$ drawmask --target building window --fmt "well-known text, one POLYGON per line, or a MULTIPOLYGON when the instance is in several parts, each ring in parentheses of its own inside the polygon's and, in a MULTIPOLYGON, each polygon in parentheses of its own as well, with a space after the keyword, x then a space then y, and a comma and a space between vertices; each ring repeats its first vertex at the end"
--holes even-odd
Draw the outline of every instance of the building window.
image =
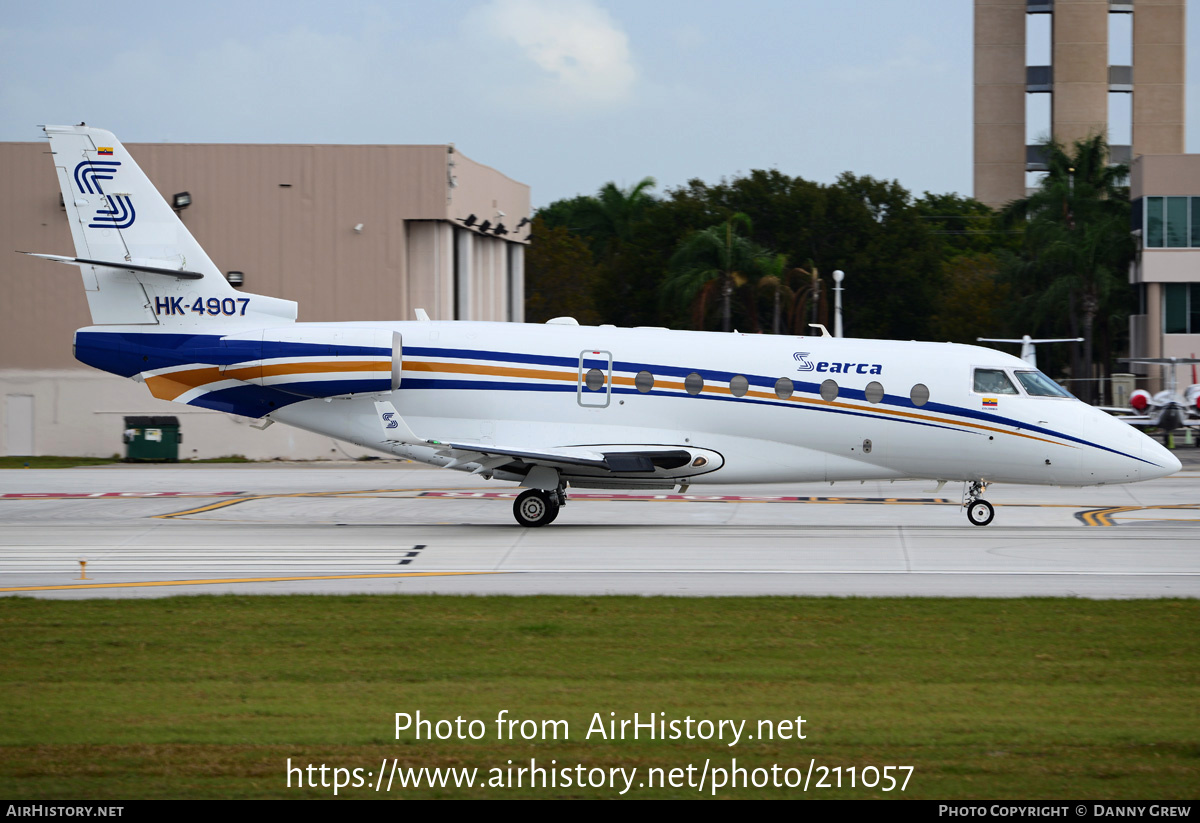
POLYGON ((1167 334, 1200 334, 1200 283, 1165 283, 1163 287, 1163 331, 1167 334))
POLYGON ((1172 248, 1187 247, 1188 243, 1188 197, 1166 197, 1166 204, 1167 217, 1166 222, 1166 238, 1167 246, 1172 248))
POLYGON ((1145 248, 1173 248, 1200 247, 1200 197, 1171 196, 1173 197, 1145 197, 1145 205, 1143 239, 1145 248))

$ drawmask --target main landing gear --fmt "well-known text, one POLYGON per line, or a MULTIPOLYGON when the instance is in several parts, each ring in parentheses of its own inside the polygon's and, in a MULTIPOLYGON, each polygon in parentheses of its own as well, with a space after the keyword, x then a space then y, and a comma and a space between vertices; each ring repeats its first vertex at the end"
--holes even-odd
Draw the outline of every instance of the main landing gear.
POLYGON ((514 504, 513 510, 515 518, 520 526, 531 527, 539 527, 552 523, 558 515, 560 508, 566 505, 566 497, 564 489, 561 485, 556 490, 550 491, 538 489, 529 489, 519 495, 514 504))
POLYGON ((986 483, 979 481, 971 481, 965 485, 963 505, 966 509, 968 519, 974 526, 987 526, 994 519, 994 507, 980 496, 986 491, 986 483))

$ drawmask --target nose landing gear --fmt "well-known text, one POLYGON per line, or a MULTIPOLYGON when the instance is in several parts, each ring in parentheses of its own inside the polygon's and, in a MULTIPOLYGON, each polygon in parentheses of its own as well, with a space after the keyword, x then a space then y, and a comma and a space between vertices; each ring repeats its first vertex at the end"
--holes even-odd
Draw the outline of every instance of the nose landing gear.
POLYGON ((964 491, 963 504, 966 509, 968 519, 974 526, 987 526, 994 519, 994 509, 992 505, 981 497, 986 489, 986 483, 979 481, 971 481, 966 484, 964 491))
POLYGON ((561 507, 566 505, 566 495, 563 487, 559 486, 556 490, 552 491, 537 489, 529 489, 518 496, 514 504, 513 510, 515 518, 520 525, 526 527, 538 527, 550 524, 555 520, 561 507))

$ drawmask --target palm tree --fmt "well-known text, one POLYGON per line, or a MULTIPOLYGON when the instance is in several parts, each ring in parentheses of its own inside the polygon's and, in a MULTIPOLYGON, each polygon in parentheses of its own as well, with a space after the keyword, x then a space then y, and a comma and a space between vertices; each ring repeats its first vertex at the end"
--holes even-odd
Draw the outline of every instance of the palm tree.
POLYGON ((813 311, 811 321, 817 322, 817 311, 820 300, 820 283, 816 267, 810 263, 811 270, 798 267, 788 269, 786 254, 767 254, 760 262, 756 290, 760 294, 770 297, 772 318, 771 334, 807 335, 809 319, 807 311, 811 305, 813 311))
MULTIPOLYGON (((732 331, 732 298, 735 288, 758 279, 763 273, 763 264, 772 256, 748 238, 738 233, 737 227, 743 227, 748 234, 751 230, 750 218, 739 212, 721 224, 693 232, 682 241, 670 261, 671 276, 663 283, 663 296, 665 300, 692 307, 696 326, 702 328, 709 301, 718 293, 721 301, 722 331, 732 331)), ((754 331, 758 331, 757 314, 751 298, 750 321, 754 331)))
POLYGON ((621 190, 612 182, 606 183, 599 191, 596 197, 590 197, 581 203, 577 218, 581 224, 580 228, 601 246, 596 251, 610 258, 631 241, 633 227, 649 202, 654 199, 650 191, 657 185, 654 177, 646 177, 634 185, 621 190))
MULTIPOLYGON (((1073 335, 1084 337, 1082 351, 1077 351, 1072 371, 1075 378, 1089 377, 1093 356, 1093 335, 1096 318, 1119 290, 1134 247, 1129 228, 1129 199, 1122 182, 1128 174, 1128 166, 1108 164, 1108 143, 1101 134, 1075 143, 1071 154, 1053 140, 1045 144, 1048 172, 1035 192, 1006 206, 1002 217, 1011 223, 1023 222, 1025 227, 1024 247, 1020 255, 1006 255, 1003 270, 1028 296, 1026 301, 1035 321, 1066 314, 1073 335)), ((1093 386, 1089 381, 1081 393, 1091 397, 1093 386)))
POLYGON ((771 334, 781 334, 784 317, 784 304, 790 305, 794 298, 794 293, 787 281, 786 254, 775 254, 764 257, 759 264, 760 275, 756 284, 756 290, 770 295, 772 302, 772 313, 771 334))
POLYGON ((655 201, 650 191, 657 185, 653 177, 646 177, 636 184, 624 189, 611 182, 605 184, 595 196, 577 199, 573 212, 573 226, 587 238, 596 263, 600 265, 602 273, 597 283, 595 303, 604 322, 627 323, 632 307, 645 301, 638 298, 639 285, 631 275, 637 271, 631 264, 640 255, 635 233, 647 210, 655 201))

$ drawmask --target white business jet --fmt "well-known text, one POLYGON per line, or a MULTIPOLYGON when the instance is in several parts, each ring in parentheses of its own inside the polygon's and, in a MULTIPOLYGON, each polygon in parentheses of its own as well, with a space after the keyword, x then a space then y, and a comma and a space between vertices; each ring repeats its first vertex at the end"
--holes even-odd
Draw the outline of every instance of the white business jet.
POLYGON ((111 132, 92 128, 46 126, 75 246, 75 256, 39 255, 81 268, 93 324, 75 333, 75 357, 86 364, 145 383, 155 397, 298 427, 417 461, 522 485, 513 513, 522 526, 543 526, 556 518, 570 488, 671 489, 703 484, 921 479, 964 482, 963 502, 971 524, 991 523, 995 510, 981 495, 993 482, 1073 486, 1124 483, 1166 476, 1181 468, 1177 458, 1139 431, 1079 402, 1021 359, 979 347, 932 343, 710 333, 641 328, 583 327, 565 318, 544 325, 429 321, 420 310, 416 322, 297 323, 295 302, 234 290, 111 132))
POLYGON ((1174 431, 1180 428, 1200 429, 1200 386, 1194 383, 1186 388, 1182 394, 1178 391, 1176 368, 1180 365, 1193 365, 1193 381, 1196 367, 1200 362, 1199 358, 1163 357, 1159 358, 1138 358, 1122 359, 1122 362, 1162 366, 1165 377, 1166 387, 1152 396, 1144 389, 1135 390, 1130 396, 1129 409, 1118 407, 1099 407, 1105 411, 1114 414, 1116 419, 1139 428, 1160 430, 1164 443, 1168 442, 1174 431))

